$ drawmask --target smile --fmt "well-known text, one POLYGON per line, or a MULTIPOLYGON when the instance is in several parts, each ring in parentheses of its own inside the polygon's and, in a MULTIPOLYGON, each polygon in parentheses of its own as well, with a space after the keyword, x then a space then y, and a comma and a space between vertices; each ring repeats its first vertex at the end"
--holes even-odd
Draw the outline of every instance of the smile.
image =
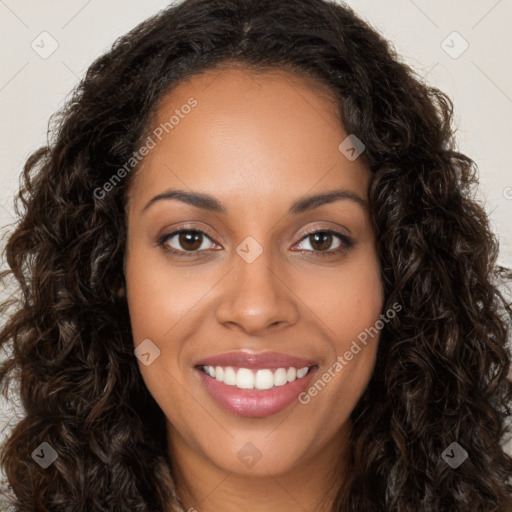
POLYGON ((274 371, 271 369, 260 369, 256 370, 247 368, 239 368, 216 366, 201 366, 202 371, 218 381, 230 386, 235 386, 240 389, 248 389, 265 390, 285 385, 296 380, 304 377, 308 372, 311 367, 296 368, 292 367, 287 368, 281 367, 274 371))
POLYGON ((202 385, 212 400, 225 411, 236 415, 250 418, 265 417, 279 413, 294 403, 300 407, 304 407, 298 400, 298 396, 307 388, 314 374, 319 369, 315 361, 272 352, 265 353, 233 352, 210 357, 196 362, 195 369, 202 385))

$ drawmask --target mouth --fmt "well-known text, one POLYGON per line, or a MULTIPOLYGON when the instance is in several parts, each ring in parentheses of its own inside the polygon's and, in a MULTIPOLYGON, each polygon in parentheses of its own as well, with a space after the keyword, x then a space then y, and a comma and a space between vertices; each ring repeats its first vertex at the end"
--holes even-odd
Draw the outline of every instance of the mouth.
POLYGON ((304 377, 315 366, 308 366, 300 368, 290 367, 286 368, 282 367, 274 370, 267 368, 258 369, 215 366, 208 366, 204 365, 199 367, 205 374, 219 382, 242 389, 253 389, 257 391, 261 391, 275 388, 286 385, 304 377))
POLYGON ((195 365, 195 369, 202 384, 211 398, 227 412, 240 416, 251 418, 264 417, 279 413, 294 403, 299 404, 297 398, 308 386, 314 374, 318 369, 318 365, 311 361, 285 356, 281 354, 261 354, 233 353, 214 357, 195 365))

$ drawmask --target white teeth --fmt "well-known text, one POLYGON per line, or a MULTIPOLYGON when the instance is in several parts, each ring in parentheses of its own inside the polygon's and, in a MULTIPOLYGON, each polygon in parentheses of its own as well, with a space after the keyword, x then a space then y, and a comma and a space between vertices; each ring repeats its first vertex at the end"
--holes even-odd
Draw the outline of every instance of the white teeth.
POLYGON ((297 370, 297 378, 301 378, 305 376, 308 370, 308 368, 306 367, 297 370))
POLYGON ((254 389, 254 375, 252 371, 248 369, 244 368, 240 368, 237 373, 236 380, 236 386, 242 389, 254 389))
POLYGON ((303 377, 308 373, 310 367, 306 367, 298 369, 293 367, 273 369, 262 369, 254 370, 246 368, 239 368, 237 372, 233 367, 209 366, 203 366, 202 368, 205 373, 218 381, 231 386, 235 386, 241 389, 250 389, 265 390, 281 386, 303 377))
POLYGON ((287 373, 285 368, 280 368, 274 372, 273 378, 273 382, 274 386, 281 386, 287 384, 287 373))
POLYGON ((268 369, 264 369, 262 370, 258 370, 256 374, 255 384, 255 388, 258 389, 263 390, 272 388, 274 384, 274 379, 272 371, 268 369))
POLYGON ((225 367, 223 382, 228 385, 236 385, 236 374, 233 368, 231 367, 227 367, 226 369, 225 367))

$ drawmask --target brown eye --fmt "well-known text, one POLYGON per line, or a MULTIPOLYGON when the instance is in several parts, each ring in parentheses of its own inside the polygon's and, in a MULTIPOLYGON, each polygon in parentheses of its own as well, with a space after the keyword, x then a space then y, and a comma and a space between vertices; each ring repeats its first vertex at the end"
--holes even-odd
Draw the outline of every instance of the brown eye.
POLYGON ((319 251, 324 251, 329 249, 332 243, 333 238, 332 234, 325 232, 318 232, 308 236, 309 237, 312 248, 319 251))
POLYGON ((342 234, 332 230, 317 230, 306 234, 305 234, 298 245, 299 251, 311 252, 317 256, 326 256, 343 253, 349 250, 353 245, 353 241, 348 237, 342 234), (309 247, 301 247, 306 241, 309 247))
POLYGON ((193 251, 199 248, 202 243, 202 239, 203 235, 201 233, 193 231, 187 232, 180 232, 178 239, 180 246, 187 250, 193 251))
POLYGON ((204 249, 208 249, 208 241, 213 245, 215 245, 207 234, 199 230, 184 229, 162 236, 158 241, 158 245, 163 247, 165 251, 185 255, 188 253, 194 253, 203 252, 204 249))

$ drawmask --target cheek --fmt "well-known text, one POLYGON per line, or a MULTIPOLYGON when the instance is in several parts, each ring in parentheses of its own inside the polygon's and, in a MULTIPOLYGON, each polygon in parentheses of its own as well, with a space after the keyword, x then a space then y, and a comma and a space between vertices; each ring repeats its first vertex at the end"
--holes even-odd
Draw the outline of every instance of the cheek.
POLYGON ((321 320, 330 341, 330 350, 310 388, 303 397, 302 403, 311 404, 317 414, 325 423, 333 427, 346 419, 364 391, 373 373, 380 332, 375 327, 380 318, 384 299, 379 267, 376 254, 368 250, 365 257, 359 258, 343 271, 329 279, 317 280, 317 287, 305 282, 304 294, 308 290, 308 305, 321 320))
POLYGON ((158 355, 148 366, 138 359, 139 369, 148 391, 168 417, 171 412, 174 416, 173 421, 186 416, 185 412, 187 404, 183 399, 183 387, 185 383, 178 364, 182 348, 175 340, 189 337, 192 326, 189 321, 194 304, 197 304, 204 293, 205 281, 189 280, 179 276, 179 270, 162 267, 162 263, 151 259, 151 255, 136 248, 129 252, 125 272, 128 303, 134 348, 148 338, 158 349, 158 355))
POLYGON ((375 323, 381 314, 384 298, 379 266, 376 255, 373 251, 362 252, 349 264, 331 273, 311 275, 311 278, 301 278, 297 288, 297 295, 306 298, 305 302, 327 328, 327 334, 332 339, 338 354, 345 352, 345 346, 366 328, 375 323))
POLYGON ((343 313, 336 316, 333 309, 333 330, 340 335, 336 339, 336 353, 344 359, 343 368, 340 373, 345 375, 339 380, 345 383, 344 390, 353 389, 356 399, 362 393, 373 371, 378 344, 380 331, 375 328, 382 312, 384 297, 379 267, 374 254, 369 254, 367 261, 356 271, 352 272, 345 277, 343 288, 344 293, 339 294, 338 310, 343 313))
POLYGON ((383 290, 377 265, 368 265, 363 268, 359 269, 344 276, 343 282, 341 286, 341 293, 338 292, 337 299, 337 308, 340 313, 336 314, 334 306, 330 312, 333 318, 334 324, 333 330, 340 334, 342 339, 346 340, 347 334, 352 339, 356 337, 369 326, 374 325, 380 315, 383 303, 383 290))
POLYGON ((171 267, 161 255, 155 256, 156 250, 148 254, 141 250, 133 249, 127 259, 126 269, 127 297, 135 345, 145 338, 165 340, 173 329, 179 329, 179 325, 188 316, 201 308, 201 301, 216 282, 215 276, 204 273, 197 267, 171 267))
POLYGON ((203 272, 198 267, 171 267, 162 256, 155 257, 155 250, 150 253, 141 249, 135 248, 129 252, 125 269, 127 296, 134 348, 148 338, 159 350, 158 357, 148 365, 138 362, 141 374, 149 391, 164 410, 175 410, 188 406, 183 400, 183 388, 188 387, 187 380, 192 370, 186 366, 194 354, 196 340, 200 338, 197 334, 204 322, 204 316, 208 314, 208 306, 207 295, 219 280, 218 276, 203 272))

